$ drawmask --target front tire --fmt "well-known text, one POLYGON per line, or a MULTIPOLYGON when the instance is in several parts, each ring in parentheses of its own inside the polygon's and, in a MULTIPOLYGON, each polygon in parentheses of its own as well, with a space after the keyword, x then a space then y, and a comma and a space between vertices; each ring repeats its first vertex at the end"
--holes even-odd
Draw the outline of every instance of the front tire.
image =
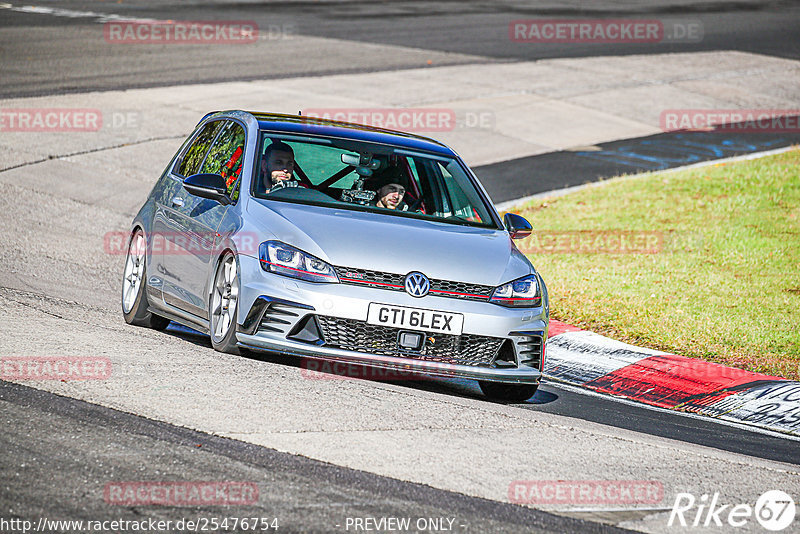
POLYGON ((209 302, 210 335, 213 348, 218 351, 233 354, 241 354, 236 344, 237 316, 239 288, 238 263, 234 254, 228 252, 222 258, 218 265, 211 291, 209 302))
POLYGON ((479 385, 482 391, 489 399, 502 401, 519 403, 527 400, 534 396, 538 388, 538 384, 515 384, 484 381, 479 381, 479 385))
POLYGON ((137 229, 132 236, 129 245, 123 274, 121 303, 124 319, 129 324, 161 330, 165 329, 171 321, 148 311, 148 302, 145 289, 146 279, 146 241, 141 230, 137 229))

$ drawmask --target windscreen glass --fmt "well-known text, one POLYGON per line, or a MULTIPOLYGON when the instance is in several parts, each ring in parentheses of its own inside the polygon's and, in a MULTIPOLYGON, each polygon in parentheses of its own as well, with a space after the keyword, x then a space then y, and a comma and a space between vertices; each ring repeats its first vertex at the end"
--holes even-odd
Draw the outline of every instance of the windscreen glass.
POLYGON ((253 195, 259 198, 373 212, 388 215, 427 218, 454 224, 496 227, 486 203, 465 171, 456 159, 409 151, 398 147, 338 139, 290 138, 263 131, 256 164, 257 174, 253 184, 253 195))

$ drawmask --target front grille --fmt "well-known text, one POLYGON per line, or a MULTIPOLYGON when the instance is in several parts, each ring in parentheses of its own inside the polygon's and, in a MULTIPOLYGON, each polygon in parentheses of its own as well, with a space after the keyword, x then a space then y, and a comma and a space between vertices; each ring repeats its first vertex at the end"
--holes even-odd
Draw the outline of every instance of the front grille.
POLYGON ((425 344, 419 352, 410 353, 399 348, 398 343, 399 329, 383 326, 371 325, 363 321, 324 316, 317 316, 326 346, 347 350, 387 356, 404 357, 449 364, 476 366, 491 366, 503 341, 502 338, 465 334, 459 336, 435 333, 426 333, 425 344))
POLYGON ((404 291, 404 275, 362 269, 358 269, 343 267, 335 267, 336 272, 341 282, 346 284, 363 285, 391 290, 404 291))
MULTIPOLYGON (((334 267, 341 283, 366 286, 395 291, 404 291, 405 275, 392 273, 345 267, 334 267)), ((489 301, 495 286, 490 286, 445 280, 430 279, 430 294, 438 296, 468 300, 489 301)))

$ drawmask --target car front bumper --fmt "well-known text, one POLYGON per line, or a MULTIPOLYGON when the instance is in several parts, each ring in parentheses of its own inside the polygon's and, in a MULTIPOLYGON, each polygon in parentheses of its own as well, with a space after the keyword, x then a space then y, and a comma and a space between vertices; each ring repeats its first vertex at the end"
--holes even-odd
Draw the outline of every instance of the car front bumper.
POLYGON ((288 355, 361 365, 398 371, 404 376, 412 376, 416 375, 427 376, 455 377, 513 383, 528 384, 538 383, 542 377, 540 371, 532 367, 523 366, 512 368, 496 368, 476 367, 381 355, 376 355, 333 348, 320 347, 294 342, 268 340, 255 335, 237 334, 238 344, 245 348, 275 352, 288 355))
POLYGON ((317 284, 298 280, 262 271, 257 258, 239 255, 241 279, 239 299, 239 331, 236 338, 242 347, 316 359, 355 364, 415 374, 454 377, 522 384, 534 384, 540 382, 544 359, 544 343, 547 337, 548 321, 545 307, 519 309, 505 308, 494 304, 435 296, 415 298, 403 292, 344 284, 317 284), (289 334, 297 330, 310 315, 361 324, 366 321, 369 303, 438 310, 463 314, 463 334, 510 342, 514 357, 499 364, 465 364, 422 357, 411 353, 399 355, 372 353, 368 350, 348 350, 327 345, 323 342, 301 341, 289 338, 289 334), (533 336, 541 339, 541 352, 536 363, 525 363, 521 356, 525 342, 533 336), (269 315, 277 309, 280 313, 269 315))

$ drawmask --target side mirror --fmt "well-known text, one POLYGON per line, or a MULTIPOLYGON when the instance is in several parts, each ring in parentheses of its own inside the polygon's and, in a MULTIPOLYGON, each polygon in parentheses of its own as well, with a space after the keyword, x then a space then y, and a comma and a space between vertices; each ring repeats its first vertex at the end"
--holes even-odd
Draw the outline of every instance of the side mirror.
POLYGON ((196 196, 217 201, 224 205, 229 205, 231 201, 227 194, 227 187, 224 179, 221 175, 204 173, 190 176, 183 181, 183 187, 190 193, 196 196))
POLYGON ((513 213, 506 213, 504 217, 504 224, 509 232, 512 239, 522 239, 529 236, 532 231, 532 225, 523 217, 513 213))

